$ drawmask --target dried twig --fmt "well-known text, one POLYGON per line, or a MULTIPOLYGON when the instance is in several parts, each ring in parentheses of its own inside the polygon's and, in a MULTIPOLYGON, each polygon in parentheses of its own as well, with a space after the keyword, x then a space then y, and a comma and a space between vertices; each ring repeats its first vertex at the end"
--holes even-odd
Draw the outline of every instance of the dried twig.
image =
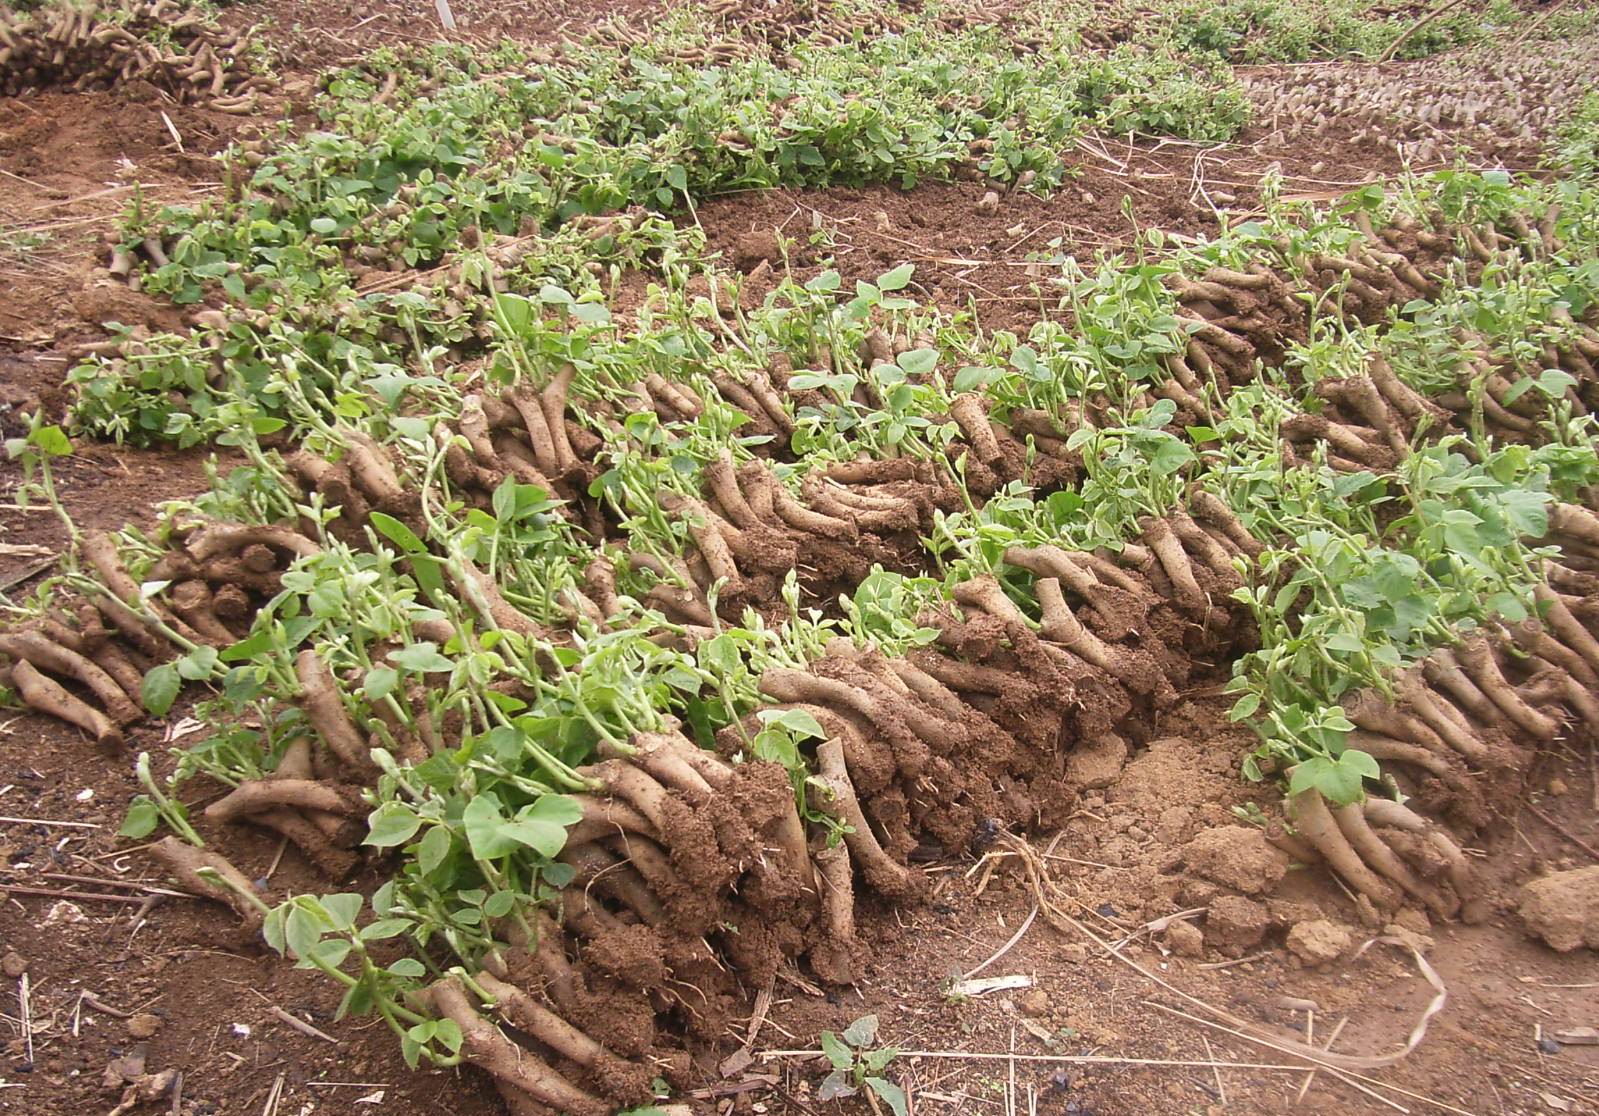
POLYGON ((9 893, 30 896, 59 898, 72 901, 113 902, 139 904, 145 901, 145 897, 140 895, 130 895, 71 891, 29 887, 4 883, 3 888, 9 893))
MULTIPOLYGON (((1212 1065, 1212 1071, 1221 1104, 1225 1109, 1229 1104, 1228 1098, 1219 1065, 1212 1065)), ((1202 1042, 1205 1048, 1208 1058, 1214 1059, 1214 1053, 1208 1040, 1205 1036, 1201 1035, 1202 1042)))
POLYGON ((0 824, 38 825, 61 828, 100 829, 100 825, 96 823, 79 822, 21 817, 0 817, 0 824))
POLYGON ((115 1008, 100 1000, 94 993, 86 991, 79 996, 81 1003, 103 1014, 119 1019, 128 1019, 132 1017, 132 1013, 115 1008))
POLYGON ((1449 0, 1446 3, 1424 15, 1393 41, 1378 59, 1379 64, 1389 62, 1406 42, 1425 26, 1457 7, 1461 6, 1466 0, 1449 0))
POLYGON ((25 971, 19 978, 19 1022, 26 1048, 28 1064, 32 1065, 35 1059, 33 1036, 30 978, 25 971))
POLYGON ((960 979, 967 980, 973 977, 1002 957, 1019 942, 1031 926, 1039 912, 1039 908, 1036 904, 1033 909, 1015 933, 992 955, 969 971, 963 974, 960 979))
POLYGON ((297 1017, 276 1005, 270 1005, 268 1010, 270 1014, 296 1031, 308 1037, 319 1039, 334 1045, 339 1045, 339 1040, 297 1017))
POLYGON ((1599 861, 1599 851, 1572 833, 1565 827, 1541 811, 1529 802, 1524 803, 1528 811, 1550 828, 1597 861, 1599 861))
MULTIPOLYGON (((1319 1070, 1319 1066, 1308 1071, 1295 1099, 1296 1104, 1302 1101, 1307 1094, 1319 1070)), ((1327 1040, 1322 1046, 1323 1050, 1330 1051, 1348 1021, 1348 1017, 1344 1016, 1340 1020, 1327 1040)))

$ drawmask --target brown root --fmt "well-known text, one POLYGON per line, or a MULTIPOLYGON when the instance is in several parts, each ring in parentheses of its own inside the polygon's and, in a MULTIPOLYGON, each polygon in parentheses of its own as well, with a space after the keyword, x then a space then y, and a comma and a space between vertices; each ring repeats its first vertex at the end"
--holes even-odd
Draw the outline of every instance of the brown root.
POLYGON ((368 746, 343 705, 338 686, 331 672, 314 650, 307 648, 296 657, 296 675, 301 687, 301 704, 309 721, 324 743, 350 771, 364 778, 376 773, 376 768, 370 758, 368 746))
POLYGON ((20 663, 26 661, 41 669, 75 679, 91 691, 113 720, 123 725, 131 724, 141 719, 142 714, 115 679, 88 658, 55 642, 36 632, 20 631, 0 636, 0 651, 20 663))
POLYGON ((7 671, 23 702, 31 708, 76 726, 93 736, 101 747, 119 749, 125 744, 122 732, 110 718, 66 690, 52 679, 36 670, 27 660, 18 660, 7 671))
POLYGON ((1345 882, 1357 892, 1363 894, 1379 908, 1391 910, 1397 906, 1397 897, 1392 888, 1376 876, 1351 846, 1336 822, 1319 792, 1312 787, 1289 798, 1290 812, 1298 832, 1345 882))
POLYGON ((891 898, 904 899, 917 894, 923 881, 909 869, 895 861, 883 850, 863 813, 846 769, 842 742, 832 738, 817 747, 818 774, 815 780, 831 794, 825 801, 817 795, 816 808, 837 817, 850 827, 845 840, 868 885, 891 898))
POLYGON ((529 1095, 536 1101, 573 1116, 609 1116, 613 1108, 594 1095, 576 1086, 529 1052, 514 1043, 480 1015, 457 980, 447 978, 429 987, 426 996, 433 1009, 459 1026, 463 1035, 462 1051, 468 1060, 507 1085, 529 1095))
POLYGON ((198 849, 181 841, 176 837, 169 836, 151 846, 151 852, 168 866, 179 883, 193 891, 231 907, 240 918, 246 935, 253 936, 259 933, 264 920, 263 913, 256 900, 258 893, 253 883, 225 857, 213 851, 198 849), (204 873, 214 873, 220 882, 209 879, 204 873))
POLYGON ((1423 883, 1399 858, 1395 853, 1369 826, 1361 804, 1352 804, 1332 809, 1332 814, 1345 839, 1365 863, 1409 894, 1419 899, 1441 918, 1451 918, 1456 912, 1456 905, 1448 903, 1437 889, 1423 883))

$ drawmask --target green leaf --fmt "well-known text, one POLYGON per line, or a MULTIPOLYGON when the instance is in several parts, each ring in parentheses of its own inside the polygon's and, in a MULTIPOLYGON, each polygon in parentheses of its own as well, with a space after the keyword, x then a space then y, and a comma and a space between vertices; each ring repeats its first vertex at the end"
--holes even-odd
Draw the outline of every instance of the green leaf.
POLYGON ((269 911, 263 923, 262 934, 269 947, 281 955, 285 953, 286 948, 285 927, 288 911, 288 904, 283 904, 269 911))
POLYGON ((853 1067, 855 1060, 854 1052, 831 1031, 824 1030, 821 1034, 820 1039, 822 1051, 836 1070, 847 1070, 853 1067))
POLYGON ((485 901, 482 908, 485 916, 494 919, 504 918, 515 908, 518 898, 517 893, 510 891, 496 891, 485 901))
POLYGON ((506 824, 500 801, 493 792, 477 794, 463 810, 462 823, 473 856, 480 860, 492 860, 515 850, 520 843, 501 834, 501 827, 506 824))
POLYGON ((370 701, 377 702, 396 690, 400 677, 398 671, 391 667, 383 666, 375 666, 367 672, 363 685, 363 692, 370 701))
POLYGON ((336 968, 347 958, 353 947, 348 940, 340 938, 329 938, 318 942, 313 948, 300 967, 309 967, 309 963, 313 960, 321 967, 336 968))
POLYGON ((363 844, 380 848, 387 848, 400 845, 411 839, 420 827, 421 818, 405 804, 391 801, 384 803, 371 813, 368 819, 370 832, 363 844))
POLYGON ((533 804, 519 811, 515 819, 502 825, 498 831, 500 836, 532 848, 545 857, 552 858, 564 847, 567 837, 567 829, 582 818, 582 810, 576 801, 565 795, 548 794, 541 797, 533 804))
POLYGON ((1364 798, 1363 779, 1378 777, 1380 771, 1375 759, 1368 754, 1355 749, 1348 749, 1335 759, 1321 756, 1314 757, 1301 763, 1295 768, 1290 783, 1290 793, 1296 794, 1306 790, 1314 789, 1335 806, 1352 804, 1364 798))
POLYGON ((210 677, 218 662, 219 654, 216 648, 202 644, 178 660, 175 664, 180 675, 184 680, 199 681, 210 677))
POLYGON ((938 354, 935 350, 922 348, 907 351, 896 357, 896 363, 908 376, 920 376, 927 375, 937 366, 938 354))
POLYGON ((954 378, 952 387, 957 394, 974 391, 979 391, 986 387, 998 377, 999 370, 969 365, 959 369, 954 378))
POLYGON ((322 907, 328 914, 334 929, 345 930, 353 928, 356 920, 360 913, 364 900, 360 893, 336 893, 319 897, 322 907))
POLYGON ((463 1033, 458 1023, 452 1019, 442 1019, 437 1021, 434 1036, 435 1040, 452 1054, 458 1053, 463 1041, 463 1033))
POLYGON ((571 304, 568 308, 568 312, 574 317, 587 324, 594 325, 608 324, 611 320, 610 310, 600 302, 583 302, 571 304))
POLYGON ((388 653, 387 659, 404 669, 416 673, 448 673, 454 669, 454 663, 439 653, 436 642, 428 641, 419 641, 399 650, 388 653))
POLYGON ((124 822, 118 832, 119 836, 140 840, 154 832, 160 822, 160 812, 154 802, 146 795, 138 795, 131 802, 124 822))
POLYGON ((866 1078, 865 1085, 892 1109, 896 1116, 907 1116, 908 1110, 906 1094, 899 1086, 880 1077, 871 1076, 866 1078))
POLYGON ((494 311, 513 335, 520 335, 525 331, 533 318, 532 303, 524 296, 509 292, 494 294, 494 311))
POLYGON ((453 843, 449 829, 441 824, 430 827, 420 843, 417 852, 418 867, 424 875, 431 874, 442 864, 449 854, 453 843))
POLYGON ((425 966, 419 960, 412 958, 400 958, 388 965, 386 971, 398 976, 410 978, 421 978, 425 976, 427 971, 425 966))
POLYGON ((365 942, 384 940, 397 936, 410 928, 412 924, 409 920, 394 918, 375 921, 362 928, 359 933, 360 939, 365 942))
POLYGON ((843 1040, 851 1046, 858 1048, 869 1047, 875 1042, 880 1021, 876 1014, 869 1014, 859 1018, 850 1024, 843 1033, 843 1040))
POLYGON ((181 680, 176 663, 167 663, 152 668, 144 677, 141 688, 141 700, 148 711, 157 716, 163 716, 170 710, 181 688, 181 680))
POLYGON ((369 517, 369 521, 376 530, 405 553, 413 555, 428 555, 427 548, 408 526, 399 520, 385 513, 373 511, 369 517))
POLYGON ((311 956, 326 927, 322 919, 306 907, 304 898, 294 900, 290 907, 285 926, 285 939, 288 949, 298 958, 306 958, 311 956))
POLYGON ((1239 699, 1232 708, 1229 714, 1229 719, 1235 723, 1251 717, 1258 709, 1261 703, 1261 696, 1256 693, 1248 693, 1239 699))
POLYGON ((222 650, 219 657, 221 661, 231 663, 251 660, 272 648, 273 644, 273 634, 270 628, 263 628, 240 641, 222 650))
MULTIPOLYGON (((817 1090, 817 1098, 823 1102, 854 1096, 857 1091, 850 1081, 848 1075, 849 1065, 833 1069, 824 1079, 817 1090)), ((828 1033, 824 1032, 824 1045, 828 1033)))
POLYGON ((73 448, 72 443, 59 426, 51 425, 41 427, 29 434, 28 441, 47 456, 56 457, 71 455, 73 448))
POLYGON ((828 734, 812 714, 802 709, 790 709, 784 710, 764 709, 757 712, 757 719, 764 725, 770 727, 781 727, 800 739, 813 739, 825 740, 828 734))
POLYGON ((903 289, 908 285, 914 272, 914 265, 910 263, 905 263, 882 275, 877 281, 876 286, 883 291, 895 291, 903 289))

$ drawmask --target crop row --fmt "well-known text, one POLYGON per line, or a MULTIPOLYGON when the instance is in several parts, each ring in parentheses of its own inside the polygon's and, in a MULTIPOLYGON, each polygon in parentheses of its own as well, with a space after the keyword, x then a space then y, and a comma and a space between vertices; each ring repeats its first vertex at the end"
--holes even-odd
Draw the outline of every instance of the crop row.
MULTIPOLYGON (((1594 714, 1591 588, 1580 567, 1598 521, 1584 507, 1597 468, 1580 403, 1593 281, 1579 262, 1593 236, 1591 195, 1461 176, 1365 213, 1252 229, 1158 262, 1070 277, 1071 330, 1046 323, 1028 337, 980 340, 903 297, 903 269, 846 296, 825 276, 725 319, 716 300, 665 287, 624 332, 587 296, 483 287, 490 355, 476 373, 405 377, 394 390, 313 392, 293 367, 257 386, 303 445, 285 457, 243 429, 235 439, 252 462, 193 509, 176 509, 164 551, 87 539, 84 622, 50 616, 6 645, 21 695, 114 741, 118 723, 170 704, 183 677, 213 681, 216 732, 182 766, 237 788, 208 814, 277 827, 334 877, 349 872, 363 808, 369 846, 402 849, 399 872, 358 929, 353 896, 296 897, 268 915, 218 856, 169 839, 162 851, 195 887, 233 878, 227 897, 276 944, 351 987, 349 1006, 384 1013, 413 1058, 476 1061, 510 1089, 585 1112, 645 1098, 647 1054, 675 1044, 662 1030, 709 1037, 743 992, 801 951, 822 979, 850 978, 854 889, 911 898, 917 849, 969 849, 996 825, 1049 824, 1070 799, 1057 767, 1063 741, 1148 734, 1200 658, 1237 656, 1237 716, 1261 727, 1255 775, 1287 774, 1295 830, 1273 833, 1305 860, 1322 858, 1379 908, 1411 895, 1447 916, 1476 898, 1458 843, 1428 815, 1471 831, 1495 795, 1511 792, 1529 747, 1594 714), (1431 354, 1469 324, 1485 355, 1444 381, 1431 354), (366 941, 404 933, 419 952, 385 968, 366 955, 366 941), (520 1057, 481 1016, 491 1006, 532 1038, 538 1059, 520 1057), (1488 419, 1487 401, 1542 404, 1528 428, 1488 419), (1483 312, 1547 291, 1570 315, 1483 312), (599 1008, 617 1024, 601 1038, 571 1031, 599 1008), (91 688, 104 714, 49 681, 50 674, 91 688)), ((198 838, 175 797, 152 782, 140 816, 198 838)), ((30 451, 42 470, 56 441, 40 428, 30 451)), ((227 404, 262 418, 234 383, 227 404)))

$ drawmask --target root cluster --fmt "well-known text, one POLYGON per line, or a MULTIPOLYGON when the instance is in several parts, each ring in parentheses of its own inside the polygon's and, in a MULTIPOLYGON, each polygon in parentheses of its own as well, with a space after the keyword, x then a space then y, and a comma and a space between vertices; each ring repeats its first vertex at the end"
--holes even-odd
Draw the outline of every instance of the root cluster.
POLYGON ((89 8, 55 6, 28 13, 0 13, 0 93, 14 95, 59 87, 74 91, 103 90, 136 81, 148 82, 184 103, 203 102, 216 110, 241 114, 255 111, 254 89, 269 88, 269 78, 251 73, 241 62, 249 34, 236 35, 211 25, 202 13, 185 10, 176 0, 119 0, 89 8))

